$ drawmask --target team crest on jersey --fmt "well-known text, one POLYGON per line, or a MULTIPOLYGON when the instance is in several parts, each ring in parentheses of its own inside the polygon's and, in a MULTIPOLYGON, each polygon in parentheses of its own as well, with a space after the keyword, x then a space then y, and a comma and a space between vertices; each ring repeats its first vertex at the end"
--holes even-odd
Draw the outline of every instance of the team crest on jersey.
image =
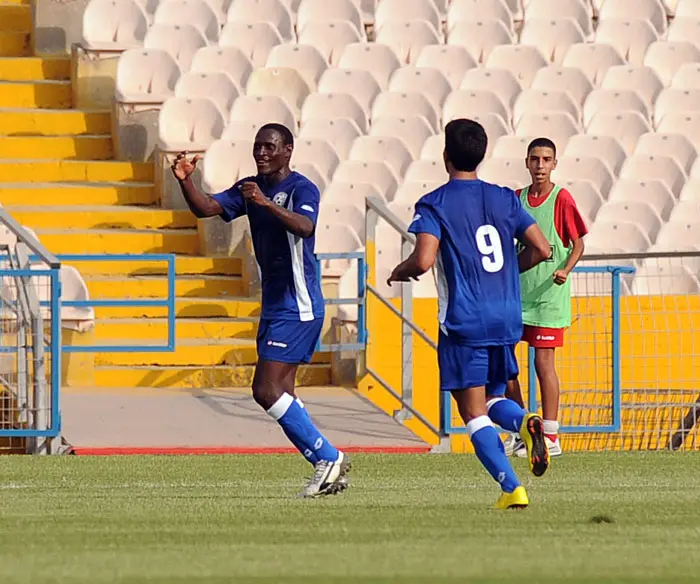
POLYGON ((275 194, 272 199, 275 204, 279 206, 283 206, 287 203, 288 194, 284 192, 280 192, 280 193, 275 194))

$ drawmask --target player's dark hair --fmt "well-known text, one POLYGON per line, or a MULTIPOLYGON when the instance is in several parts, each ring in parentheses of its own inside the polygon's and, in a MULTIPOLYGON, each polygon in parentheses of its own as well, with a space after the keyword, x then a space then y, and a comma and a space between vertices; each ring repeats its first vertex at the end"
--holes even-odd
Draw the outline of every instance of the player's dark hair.
POLYGON ((527 152, 528 157, 530 153, 534 148, 543 147, 552 149, 555 159, 556 157, 556 146, 554 142, 550 139, 545 137, 540 137, 531 141, 528 147, 527 152))
POLYGON ((268 123, 260 127, 259 131, 268 130, 274 131, 280 134, 282 138, 284 145, 294 145, 294 138, 293 134, 285 125, 277 123, 268 123))
POLYGON ((485 130, 482 125, 475 121, 463 118, 450 121, 445 128, 445 148, 447 159, 457 171, 474 172, 484 158, 486 153, 488 141, 485 130))

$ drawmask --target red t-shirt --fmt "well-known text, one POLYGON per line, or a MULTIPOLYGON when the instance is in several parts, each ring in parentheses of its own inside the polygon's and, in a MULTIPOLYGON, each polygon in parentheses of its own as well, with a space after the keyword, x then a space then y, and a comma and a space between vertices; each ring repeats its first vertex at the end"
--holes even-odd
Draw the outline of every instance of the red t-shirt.
MULTIPOLYGON (((578 209, 574 199, 570 193, 565 189, 561 187, 555 205, 554 214, 555 228, 565 247, 569 247, 572 241, 585 236, 588 232, 585 222, 578 209)), ((536 197, 528 193, 528 202, 530 206, 536 207, 542 204, 547 200, 551 193, 548 195, 536 197)), ((515 192, 519 197, 523 189, 520 189, 515 192)))

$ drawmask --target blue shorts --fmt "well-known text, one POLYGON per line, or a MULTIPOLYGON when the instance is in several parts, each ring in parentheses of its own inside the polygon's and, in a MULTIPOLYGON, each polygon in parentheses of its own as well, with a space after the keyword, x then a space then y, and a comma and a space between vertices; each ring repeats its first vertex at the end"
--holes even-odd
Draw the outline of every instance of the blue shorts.
POLYGON ((312 358, 322 331, 323 319, 319 318, 310 321, 278 320, 266 319, 260 320, 257 336, 257 351, 259 359, 292 364, 309 363, 312 358))
POLYGON ((444 391, 450 391, 466 389, 473 387, 485 386, 487 395, 492 396, 502 396, 505 391, 507 382, 518 375, 518 364, 515 352, 515 345, 509 345, 482 347, 474 347, 458 344, 452 341, 445 334, 440 334, 438 345, 438 359, 440 375, 440 389, 444 391))

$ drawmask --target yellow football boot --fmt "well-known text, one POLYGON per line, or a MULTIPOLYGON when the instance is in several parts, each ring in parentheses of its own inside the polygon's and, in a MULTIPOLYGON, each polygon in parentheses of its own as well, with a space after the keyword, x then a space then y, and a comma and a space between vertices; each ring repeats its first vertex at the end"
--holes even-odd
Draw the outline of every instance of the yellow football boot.
POLYGON ((523 509, 529 506, 529 500, 525 489, 523 486, 519 486, 511 493, 502 493, 500 497, 494 506, 494 509, 523 509))
POLYGON ((520 428, 520 436, 525 445, 530 469, 533 475, 540 477, 545 473, 549 465, 549 453, 544 434, 543 425, 543 420, 539 415, 530 413, 525 416, 520 428))

